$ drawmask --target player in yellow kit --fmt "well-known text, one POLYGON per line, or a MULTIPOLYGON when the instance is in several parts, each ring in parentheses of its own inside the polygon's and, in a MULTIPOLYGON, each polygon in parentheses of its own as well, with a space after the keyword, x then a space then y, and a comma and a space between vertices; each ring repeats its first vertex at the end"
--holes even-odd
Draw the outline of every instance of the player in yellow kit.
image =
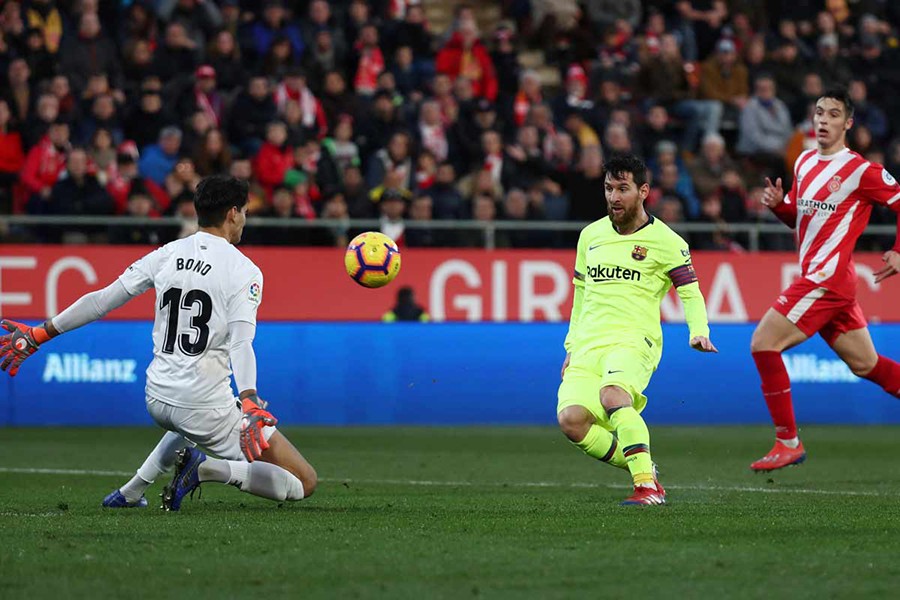
POLYGON ((588 225, 579 236, 574 276, 575 295, 565 347, 567 354, 562 367, 562 381, 558 394, 558 421, 564 434, 588 455, 631 472, 635 492, 621 504, 632 505, 665 504, 665 492, 658 481, 651 457, 649 432, 640 414, 648 399, 642 394, 659 362, 662 349, 660 302, 673 284, 684 305, 691 347, 702 352, 718 352, 710 340, 705 305, 692 265, 688 245, 677 233, 645 211, 643 203, 649 192, 646 165, 635 155, 613 156, 604 167, 604 184, 609 216, 588 225))

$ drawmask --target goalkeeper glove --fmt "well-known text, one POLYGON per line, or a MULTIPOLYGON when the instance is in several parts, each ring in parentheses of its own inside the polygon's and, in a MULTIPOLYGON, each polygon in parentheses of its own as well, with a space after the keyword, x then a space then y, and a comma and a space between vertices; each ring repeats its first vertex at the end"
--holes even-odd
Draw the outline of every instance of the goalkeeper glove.
POLYGON ((8 372, 11 377, 16 375, 22 362, 36 352, 41 344, 47 341, 51 338, 44 325, 33 327, 4 318, 0 323, 0 327, 10 333, 0 336, 0 369, 8 372))
POLYGON ((263 433, 263 428, 267 426, 274 426, 278 420, 270 413, 265 410, 267 403, 254 394, 241 400, 242 416, 240 436, 240 447, 248 462, 252 462, 258 459, 265 450, 270 447, 263 433))

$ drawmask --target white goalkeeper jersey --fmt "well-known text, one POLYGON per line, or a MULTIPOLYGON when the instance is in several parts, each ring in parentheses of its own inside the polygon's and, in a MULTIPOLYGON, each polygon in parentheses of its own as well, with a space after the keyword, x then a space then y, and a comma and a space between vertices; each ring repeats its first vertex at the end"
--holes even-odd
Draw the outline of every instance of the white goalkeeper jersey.
POLYGON ((203 232, 199 232, 186 238, 169 243, 133 263, 119 278, 130 294, 138 295, 153 287, 157 290, 153 334, 154 357, 147 370, 146 395, 175 406, 189 408, 215 408, 232 405, 235 399, 230 384, 231 370, 229 360, 229 324, 236 322, 256 323, 256 315, 262 296, 263 277, 259 268, 224 238, 203 232))

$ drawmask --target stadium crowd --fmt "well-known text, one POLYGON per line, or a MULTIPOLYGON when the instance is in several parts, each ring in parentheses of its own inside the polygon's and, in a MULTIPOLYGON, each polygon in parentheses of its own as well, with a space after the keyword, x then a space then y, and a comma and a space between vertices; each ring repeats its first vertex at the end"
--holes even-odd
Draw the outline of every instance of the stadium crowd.
MULTIPOLYGON (((383 231, 405 246, 483 245, 482 235, 406 226, 407 222, 438 220, 589 221, 605 215, 601 176, 604 155, 629 150, 644 156, 653 174, 648 209, 667 222, 713 223, 710 233, 689 235, 693 248, 740 250, 746 241, 731 232, 730 224, 773 220, 760 204, 763 177, 783 177, 787 188, 794 158, 815 143, 810 116, 816 98, 829 86, 847 85, 856 108, 852 148, 900 173, 900 3, 883 0, 798 0, 790 2, 739 0, 503 0, 501 21, 484 24, 475 5, 457 4, 447 30, 433 31, 421 0, 151 0, 7 0, 0 11, 0 70, 5 78, 0 95, 0 214, 179 216, 182 227, 53 228, 0 225, 0 240, 52 242, 92 239, 123 243, 161 243, 196 230, 192 192, 201 177, 223 171, 251 181, 250 214, 287 219, 380 218, 383 231), (521 67, 521 52, 537 50, 560 75, 558 86, 547 86, 541 72, 521 67)), ((343 245, 350 234, 349 227, 250 229, 245 240, 252 243, 343 245)), ((498 233, 499 246, 524 247, 569 244, 569 239, 529 230, 498 233)), ((887 212, 876 212, 872 222, 894 222, 887 212)), ((785 241, 773 238, 768 247, 783 248, 785 241)))

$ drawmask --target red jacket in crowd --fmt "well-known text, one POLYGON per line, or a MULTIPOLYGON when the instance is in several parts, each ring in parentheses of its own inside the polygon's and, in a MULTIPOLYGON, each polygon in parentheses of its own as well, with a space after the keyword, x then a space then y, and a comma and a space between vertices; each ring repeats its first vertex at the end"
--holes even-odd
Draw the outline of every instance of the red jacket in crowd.
POLYGON ((476 40, 469 51, 465 51, 461 34, 457 31, 438 53, 436 59, 436 72, 449 75, 454 81, 460 75, 469 77, 473 82, 474 96, 483 97, 495 102, 498 92, 498 84, 493 64, 489 54, 487 50, 480 40, 476 40))
POLYGON ((58 151, 46 134, 27 154, 20 176, 20 180, 26 188, 29 195, 39 193, 43 188, 53 187, 66 165, 66 153, 58 151))

